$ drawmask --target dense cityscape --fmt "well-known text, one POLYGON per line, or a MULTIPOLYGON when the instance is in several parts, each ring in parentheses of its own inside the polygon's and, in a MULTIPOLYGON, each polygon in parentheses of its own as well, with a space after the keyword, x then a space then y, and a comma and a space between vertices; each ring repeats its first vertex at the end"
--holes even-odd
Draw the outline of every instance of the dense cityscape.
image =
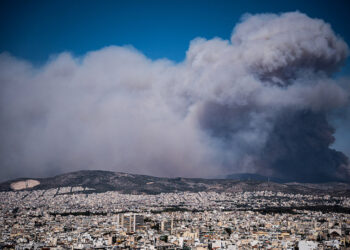
POLYGON ((206 192, 190 193, 192 192, 163 193, 155 195, 141 195, 123 194, 114 191, 95 194, 93 189, 79 186, 42 190, 0 192, 1 201, 0 226, 0 247, 4 249, 144 249, 306 249, 345 249, 350 247, 350 198, 312 195, 291 194, 269 191, 228 193, 206 192))

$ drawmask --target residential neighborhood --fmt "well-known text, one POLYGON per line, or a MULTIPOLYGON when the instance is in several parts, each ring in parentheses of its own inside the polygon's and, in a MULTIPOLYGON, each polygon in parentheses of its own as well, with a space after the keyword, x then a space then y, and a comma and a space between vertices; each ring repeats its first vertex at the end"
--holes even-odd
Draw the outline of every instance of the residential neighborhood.
POLYGON ((4 249, 198 249, 345 249, 350 247, 350 199, 346 197, 338 197, 277 193, 268 191, 232 193, 200 192, 163 193, 156 195, 134 195, 115 192, 95 193, 90 189, 77 186, 45 190, 0 192, 0 199, 2 200, 0 218, 0 246, 4 249))

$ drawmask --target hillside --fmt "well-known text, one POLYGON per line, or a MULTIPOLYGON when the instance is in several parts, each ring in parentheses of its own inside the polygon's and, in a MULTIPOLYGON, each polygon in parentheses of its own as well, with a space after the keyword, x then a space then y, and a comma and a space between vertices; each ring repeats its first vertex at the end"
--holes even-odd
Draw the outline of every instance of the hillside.
POLYGON ((137 194, 153 194, 175 192, 199 192, 203 191, 228 192, 257 191, 269 191, 289 193, 316 194, 327 194, 339 196, 350 196, 350 184, 346 183, 325 183, 319 184, 297 183, 279 183, 255 180, 210 179, 194 178, 165 178, 143 175, 132 174, 117 172, 90 170, 86 170, 63 174, 48 178, 23 178, 4 182, 0 184, 0 191, 9 191, 14 190, 13 186, 20 186, 24 189, 31 190, 47 189, 74 186, 79 186, 89 188, 89 192, 95 192, 118 191, 122 193, 137 194), (23 183, 30 183, 32 182, 39 183, 32 187, 28 186, 23 187, 23 183))

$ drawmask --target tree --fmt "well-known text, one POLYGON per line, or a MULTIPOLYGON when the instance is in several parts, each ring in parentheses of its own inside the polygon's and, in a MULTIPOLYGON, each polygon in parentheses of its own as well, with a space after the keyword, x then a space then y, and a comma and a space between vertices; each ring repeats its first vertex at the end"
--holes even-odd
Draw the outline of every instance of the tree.
POLYGON ((230 236, 232 233, 232 229, 230 228, 225 228, 225 232, 230 236))

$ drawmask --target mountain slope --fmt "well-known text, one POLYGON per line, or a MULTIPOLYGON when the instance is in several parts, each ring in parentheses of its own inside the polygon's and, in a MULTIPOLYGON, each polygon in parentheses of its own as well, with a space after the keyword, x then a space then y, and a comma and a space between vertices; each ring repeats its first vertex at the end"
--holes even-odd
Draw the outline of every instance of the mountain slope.
POLYGON ((26 188, 29 190, 34 190, 56 188, 72 186, 79 186, 91 189, 89 192, 95 192, 118 191, 122 193, 137 194, 152 194, 174 192, 198 192, 202 191, 229 192, 260 191, 267 191, 291 193, 316 194, 326 194, 348 196, 350 195, 350 184, 344 183, 325 183, 319 184, 285 183, 280 183, 252 180, 254 181, 245 181, 226 179, 212 179, 190 178, 165 178, 142 175, 131 174, 116 172, 87 170, 68 173, 48 178, 24 178, 8 181, 0 184, 0 191, 9 191, 13 190, 14 183, 22 181, 30 180, 39 182, 39 184, 26 188))
POLYGON ((225 178, 226 179, 238 180, 245 181, 249 180, 248 181, 252 180, 259 181, 265 181, 270 182, 268 181, 279 183, 283 183, 288 182, 288 180, 284 180, 276 177, 270 177, 257 174, 247 173, 237 173, 235 174, 226 175, 225 178))

